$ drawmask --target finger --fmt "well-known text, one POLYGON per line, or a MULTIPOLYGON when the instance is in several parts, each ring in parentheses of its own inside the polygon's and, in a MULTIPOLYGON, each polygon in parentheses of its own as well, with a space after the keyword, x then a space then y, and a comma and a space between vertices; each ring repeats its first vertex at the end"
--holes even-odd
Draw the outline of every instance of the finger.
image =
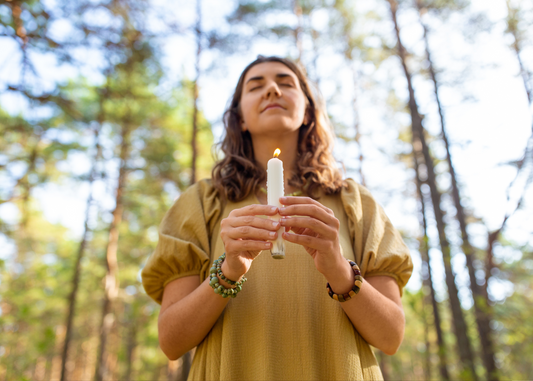
POLYGON ((293 243, 297 244, 314 249, 320 251, 325 251, 329 248, 327 242, 323 239, 306 235, 302 235, 290 233, 283 233, 282 237, 286 240, 293 243))
POLYGON ((304 234, 304 233, 306 229, 304 228, 286 227, 285 228, 285 232, 290 232, 292 230, 294 233, 299 234, 304 234))
POLYGON ((242 208, 234 209, 230 214, 230 216, 235 217, 245 216, 252 215, 269 215, 267 216, 275 215, 278 211, 278 207, 269 205, 264 205, 252 204, 254 205, 249 205, 242 208))
POLYGON ((318 237, 318 234, 311 230, 307 228, 295 228, 298 230, 296 231, 290 228, 286 231, 289 232, 292 230, 295 234, 302 235, 307 235, 313 237, 318 237))
POLYGON ((243 252, 252 251, 258 251, 270 249, 272 245, 271 242, 251 240, 230 240, 224 243, 225 248, 227 253, 243 252))
POLYGON ((245 226, 249 226, 261 229, 264 229, 273 231, 277 231, 280 227, 280 222, 264 218, 257 217, 252 215, 246 215, 248 216, 237 217, 229 219, 229 225, 235 228, 245 226))
POLYGON ((310 204, 314 205, 323 209, 329 214, 333 215, 334 214, 332 210, 326 207, 319 202, 309 197, 302 197, 284 196, 286 197, 281 197, 279 200, 282 205, 287 206, 301 204, 310 204))
POLYGON ((334 216, 333 212, 330 213, 322 207, 318 206, 314 204, 300 204, 296 205, 293 205, 280 208, 279 213, 282 216, 296 216, 294 215, 312 217, 324 222, 326 224, 335 228, 338 228, 339 223, 335 216, 334 216))
POLYGON ((235 240, 241 238, 241 239, 263 241, 274 240, 277 236, 277 231, 270 231, 249 226, 241 226, 230 229, 226 232, 226 236, 231 239, 235 240))
POLYGON ((293 217, 288 219, 287 218, 283 218, 280 220, 281 226, 289 227, 293 230, 293 228, 306 228, 316 233, 320 236, 329 239, 335 239, 337 236, 336 230, 318 219, 305 217, 293 217))

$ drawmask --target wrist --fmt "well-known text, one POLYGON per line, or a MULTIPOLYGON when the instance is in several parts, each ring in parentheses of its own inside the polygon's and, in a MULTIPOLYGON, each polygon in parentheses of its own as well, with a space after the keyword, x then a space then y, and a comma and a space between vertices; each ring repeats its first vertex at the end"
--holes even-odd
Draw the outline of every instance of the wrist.
POLYGON ((333 291, 338 294, 343 294, 349 292, 352 288, 354 284, 355 276, 349 262, 341 256, 341 262, 337 264, 336 269, 327 275, 325 275, 326 279, 330 286, 333 291))
MULTIPOLYGON (((240 274, 237 272, 231 270, 227 260, 227 258, 222 264, 221 268, 222 272, 226 278, 232 281, 237 282, 241 281, 244 274, 240 274)), ((234 286, 231 285, 223 280, 221 280, 221 284, 225 285, 225 287, 229 287, 233 288, 234 286)))

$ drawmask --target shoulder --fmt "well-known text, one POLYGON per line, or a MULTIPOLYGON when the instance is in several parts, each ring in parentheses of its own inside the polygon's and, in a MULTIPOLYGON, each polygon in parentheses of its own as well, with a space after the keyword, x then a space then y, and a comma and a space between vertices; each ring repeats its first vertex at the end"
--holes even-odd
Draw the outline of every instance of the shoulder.
POLYGON ((220 200, 219 193, 214 186, 211 179, 203 179, 190 186, 182 192, 176 201, 177 204, 181 204, 184 206, 191 205, 202 205, 208 207, 213 207, 220 204, 220 200))
POLYGON ((345 185, 341 191, 340 195, 343 206, 346 212, 351 219, 358 221, 363 219, 374 219, 375 216, 379 216, 387 221, 384 210, 371 193, 366 187, 356 182, 354 179, 349 178, 345 180, 345 185))
POLYGON ((373 198, 369 191, 365 187, 358 183, 352 178, 348 178, 344 180, 344 185, 341 190, 340 197, 345 209, 360 209, 364 199, 369 198, 373 198))
POLYGON ((211 179, 206 178, 198 181, 187 188, 182 192, 179 198, 191 198, 198 197, 203 198, 207 196, 211 195, 216 192, 211 179))
POLYGON ((221 211, 222 205, 217 191, 213 185, 211 179, 202 179, 189 187, 180 194, 166 215, 165 220, 169 219, 174 220, 178 219, 183 219, 186 215, 188 219, 199 219, 208 222, 217 217, 221 211))
POLYGON ((341 190, 341 196, 353 198, 357 198, 361 199, 372 198, 373 200, 373 197, 369 190, 364 186, 360 184, 351 178, 344 179, 344 185, 341 190))

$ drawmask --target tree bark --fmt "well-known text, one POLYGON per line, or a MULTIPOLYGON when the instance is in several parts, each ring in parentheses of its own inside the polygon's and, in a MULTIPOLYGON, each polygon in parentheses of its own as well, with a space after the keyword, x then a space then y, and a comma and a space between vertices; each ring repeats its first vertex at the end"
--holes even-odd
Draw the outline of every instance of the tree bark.
POLYGON ((412 85, 411 75, 406 62, 407 56, 406 51, 401 41, 399 27, 397 21, 397 4, 396 0, 387 0, 390 4, 392 20, 394 24, 398 48, 398 53, 407 82, 409 93, 409 106, 412 122, 412 134, 414 153, 421 152, 422 154, 421 160, 425 163, 427 170, 427 182, 431 191, 431 196, 439 237, 440 245, 443 257, 445 270, 445 277, 448 290, 454 330, 464 374, 467 378, 477 380, 474 363, 474 357, 465 321, 458 294, 458 290, 455 284, 455 277, 451 265, 451 255, 450 246, 445 233, 445 225, 440 204, 441 195, 437 188, 433 160, 430 154, 428 146, 425 139, 424 130, 415 97, 414 89, 412 85))
POLYGON ((527 96, 528 100, 528 104, 531 105, 533 101, 533 92, 531 78, 531 74, 526 68, 523 64, 521 57, 522 47, 522 40, 520 36, 520 32, 518 29, 519 18, 521 13, 519 8, 513 8, 509 0, 507 0, 506 3, 508 12, 507 21, 507 32, 513 36, 514 40, 512 48, 516 56, 524 86, 527 96))
MULTIPOLYGON (((68 311, 65 324, 66 328, 65 339, 62 350, 61 369, 61 381, 66 381, 66 365, 68 358, 69 348, 72 336, 72 326, 74 317, 80 279, 81 275, 81 263, 84 255, 88 237, 90 231, 89 224, 90 212, 93 201, 93 194, 92 189, 97 173, 97 164, 102 151, 99 142, 99 129, 103 121, 103 116, 100 114, 97 126, 94 130, 95 148, 96 149, 89 177, 89 195, 86 204, 86 212, 84 224, 84 230, 75 261, 71 292, 68 298, 68 311)), ((100 109, 103 110, 102 104, 103 98, 101 95, 100 105, 100 109)))
MULTIPOLYGON (((126 370, 124 380, 128 381, 132 380, 132 374, 134 359, 134 352, 137 345, 137 322, 132 319, 128 319, 128 330, 126 346, 126 370)), ((130 305, 126 305, 125 313, 128 317, 132 316, 132 310, 130 305)))
POLYGON ((297 19, 297 25, 294 30, 294 34, 295 42, 298 52, 298 56, 297 61, 302 63, 303 49, 303 45, 301 37, 302 31, 302 9, 299 3, 299 0, 293 0, 292 3, 293 11, 297 19))
POLYGON ((107 376, 106 346, 108 337, 115 320, 112 308, 112 303, 117 296, 119 288, 118 279, 118 265, 117 256, 119 233, 119 226, 122 220, 123 206, 123 194, 125 186, 127 172, 126 165, 130 149, 130 129, 127 125, 122 128, 121 138, 120 161, 120 167, 117 185, 116 198, 116 204, 113 213, 113 219, 110 226, 108 242, 106 250, 106 267, 105 288, 102 312, 100 335, 100 342, 96 367, 95 381, 101 381, 107 376))
POLYGON ((182 361, 180 375, 178 380, 181 381, 185 381, 187 380, 191 365, 192 361, 192 355, 191 351, 189 351, 181 357, 182 361))
POLYGON ((390 371, 390 367, 388 359, 385 354, 381 351, 377 349, 376 354, 380 368, 384 381, 390 381, 391 379, 390 371))
POLYGON ((364 157, 363 156, 361 140, 360 125, 357 92, 358 85, 357 80, 358 76, 356 68, 354 62, 350 66, 352 70, 353 82, 353 89, 354 93, 352 101, 352 104, 354 116, 355 141, 358 147, 359 153, 359 173, 362 185, 366 187, 366 183, 362 168, 363 162, 364 157))
POLYGON ((191 146, 192 150, 191 171, 191 178, 190 182, 192 186, 197 180, 197 158, 198 154, 197 150, 198 116, 198 98, 199 96, 198 83, 200 76, 200 60, 202 49, 201 40, 202 36, 201 21, 201 0, 197 0, 196 4, 197 6, 197 21, 195 29, 197 42, 197 49, 195 65, 196 73, 196 77, 193 84, 193 110, 192 131, 191 146))
POLYGON ((423 236, 420 249, 420 252, 423 265, 426 265, 427 273, 427 277, 422 280, 430 288, 430 296, 434 319, 434 324, 437 337, 437 351, 439 358, 439 370, 442 380, 450 380, 448 372, 446 350, 442 328, 441 319, 432 278, 431 266, 429 256, 429 238, 427 232, 427 222, 424 196, 421 188, 423 183, 420 177, 419 163, 416 152, 413 154, 417 188, 420 204, 421 214, 420 212, 421 225, 423 228, 423 236))
POLYGON ((430 76, 434 85, 435 98, 438 108, 440 120, 442 138, 445 144, 447 161, 451 178, 452 192, 452 196, 456 210, 456 219, 458 220, 461 232, 462 246, 466 259, 474 305, 475 315, 481 346, 483 361, 486 372, 486 379, 496 381, 498 380, 497 369, 494 356, 494 349, 490 324, 492 313, 492 309, 488 299, 488 295, 485 294, 483 288, 477 283, 474 264, 475 251, 470 242, 469 235, 467 231, 466 214, 461 203, 461 198, 457 178, 450 151, 450 146, 446 131, 444 114, 439 95, 439 85, 430 52, 429 48, 428 33, 427 26, 423 23, 422 18, 423 6, 420 0, 416 0, 416 4, 419 12, 420 22, 423 28, 426 56, 429 66, 429 70, 430 76))

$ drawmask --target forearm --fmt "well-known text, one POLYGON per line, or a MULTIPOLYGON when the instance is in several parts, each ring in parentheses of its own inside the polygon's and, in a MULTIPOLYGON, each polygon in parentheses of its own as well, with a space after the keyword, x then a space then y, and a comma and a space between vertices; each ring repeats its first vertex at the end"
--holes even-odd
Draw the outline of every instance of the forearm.
POLYGON ((219 295, 215 294, 209 283, 209 278, 208 278, 184 298, 170 306, 160 314, 158 325, 160 346, 169 359, 174 360, 178 358, 199 344, 209 332, 214 325, 224 309, 228 302, 228 298, 223 298, 219 295))
MULTIPOLYGON (((372 277, 365 279, 359 293, 349 301, 340 304, 360 335, 370 344, 387 354, 392 355, 397 351, 403 339, 405 320, 404 312, 401 306, 397 303, 376 289, 375 285, 381 289, 385 288, 392 283, 397 287, 393 278, 381 276, 382 277, 372 277)), ((334 292, 339 293, 346 293, 352 288, 354 279, 353 273, 349 265, 343 267, 343 270, 329 282, 334 292)))

